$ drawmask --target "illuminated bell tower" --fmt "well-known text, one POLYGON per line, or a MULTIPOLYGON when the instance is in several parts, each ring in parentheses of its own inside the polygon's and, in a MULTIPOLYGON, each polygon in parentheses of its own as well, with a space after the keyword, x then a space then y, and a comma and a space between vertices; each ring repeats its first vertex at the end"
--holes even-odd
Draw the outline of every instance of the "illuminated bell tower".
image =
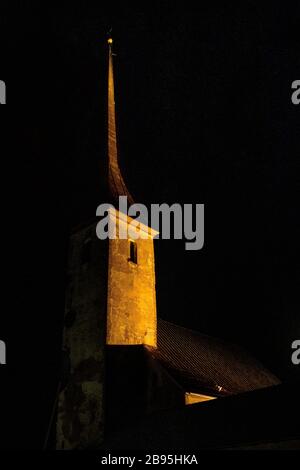
MULTIPOLYGON (((155 287, 154 256, 153 237, 158 233, 145 225, 139 224, 144 237, 136 240, 122 239, 114 239, 109 241, 108 281, 107 326, 107 344, 116 345, 145 344, 156 347, 156 310, 155 287)), ((114 202, 118 200, 119 196, 127 196, 128 206, 133 204, 133 199, 126 186, 121 173, 118 162, 115 109, 112 39, 109 39, 108 96, 108 168, 109 190, 114 202)), ((116 210, 116 225, 118 234, 120 226, 126 230, 132 219, 116 210)))
MULTIPOLYGON (((106 395, 107 357, 108 348, 134 346, 147 346, 156 347, 156 332, 157 328, 153 237, 158 233, 142 223, 140 229, 144 237, 137 239, 123 239, 99 240, 96 235, 97 221, 75 229, 70 238, 63 339, 63 371, 58 402, 57 423, 56 431, 57 449, 76 449, 99 448, 103 444, 106 427, 106 414, 107 399, 106 395)), ((108 120, 107 125, 108 135, 106 160, 103 165, 102 185, 106 190, 106 200, 97 202, 113 204, 116 209, 119 204, 119 196, 127 196, 128 207, 134 201, 128 190, 122 176, 118 161, 113 66, 112 39, 108 39, 108 120)), ((127 228, 132 219, 117 210, 109 216, 113 218, 117 227, 127 228)), ((115 371, 109 371, 112 378, 115 371)))

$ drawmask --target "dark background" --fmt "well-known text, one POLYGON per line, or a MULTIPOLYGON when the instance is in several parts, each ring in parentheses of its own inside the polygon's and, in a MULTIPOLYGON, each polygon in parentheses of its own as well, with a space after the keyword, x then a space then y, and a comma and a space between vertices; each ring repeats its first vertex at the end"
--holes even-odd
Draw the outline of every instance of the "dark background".
POLYGON ((297 2, 264 3, 251 1, 217 4, 213 2, 150 2, 129 2, 100 2, 97 8, 86 5, 53 6, 52 2, 36 7, 0 5, 0 78, 7 83, 7 106, 1 108, 2 270, 2 298, 0 338, 6 341, 8 365, 0 368, 1 448, 42 448, 56 392, 59 369, 68 234, 71 227, 95 214, 101 182, 100 163, 105 156, 105 120, 107 59, 106 32, 113 27, 120 161, 127 183, 137 202, 205 203, 205 246, 200 252, 186 251, 182 241, 156 241, 156 257, 158 313, 164 319, 236 342, 250 351, 284 381, 293 380, 300 370, 291 364, 291 342, 300 337, 298 277, 299 255, 299 130, 300 108, 291 104, 291 83, 300 77, 300 11, 297 2))

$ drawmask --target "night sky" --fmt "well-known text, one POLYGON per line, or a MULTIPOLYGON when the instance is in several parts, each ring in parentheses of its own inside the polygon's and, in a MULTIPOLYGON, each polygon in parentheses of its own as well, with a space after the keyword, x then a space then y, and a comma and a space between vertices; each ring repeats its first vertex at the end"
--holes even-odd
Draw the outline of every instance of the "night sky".
POLYGON ((1 313, 0 338, 7 343, 8 365, 0 370, 2 415, 8 445, 23 448, 38 448, 42 446, 55 395, 59 373, 68 235, 71 227, 95 215, 101 183, 100 161, 105 158, 106 118, 107 31, 112 27, 114 40, 116 101, 120 162, 126 182, 136 201, 146 203, 205 203, 205 246, 200 252, 186 251, 182 241, 155 241, 158 313, 161 318, 243 345, 284 381, 294 379, 300 370, 291 364, 291 342, 300 337, 299 304, 299 156, 300 107, 291 103, 291 83, 300 77, 300 3, 277 2, 263 5, 259 2, 243 1, 234 6, 212 2, 151 2, 138 3, 98 2, 99 6, 60 6, 20 7, 13 11, 1 6, 1 51, 0 78, 7 83, 7 107, 1 108, 2 146, 2 241, 4 295, 1 313))

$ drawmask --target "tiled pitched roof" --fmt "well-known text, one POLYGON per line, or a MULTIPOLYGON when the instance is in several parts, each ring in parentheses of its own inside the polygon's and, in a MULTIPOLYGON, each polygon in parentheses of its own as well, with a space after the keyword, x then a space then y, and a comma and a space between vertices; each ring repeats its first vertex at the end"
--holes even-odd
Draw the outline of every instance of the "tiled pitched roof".
POLYGON ((204 335, 199 333, 159 319, 158 324, 158 349, 149 348, 153 357, 158 360, 185 391, 190 392, 206 393, 215 396, 230 395, 253 390, 279 384, 279 380, 260 363, 240 347, 212 337, 204 335))

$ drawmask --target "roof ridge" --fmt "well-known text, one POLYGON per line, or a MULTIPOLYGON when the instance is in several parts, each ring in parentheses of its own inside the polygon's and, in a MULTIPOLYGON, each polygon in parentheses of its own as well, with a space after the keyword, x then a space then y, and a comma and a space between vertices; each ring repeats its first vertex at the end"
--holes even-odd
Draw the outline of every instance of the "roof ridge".
POLYGON ((167 323, 177 328, 183 329, 190 332, 197 334, 197 335, 212 339, 219 341, 220 341, 229 345, 236 346, 241 349, 242 349, 246 352, 247 352, 243 347, 238 345, 238 344, 222 339, 222 338, 206 334, 194 329, 180 325, 174 323, 163 319, 162 318, 158 318, 158 321, 163 321, 161 322, 167 323))

